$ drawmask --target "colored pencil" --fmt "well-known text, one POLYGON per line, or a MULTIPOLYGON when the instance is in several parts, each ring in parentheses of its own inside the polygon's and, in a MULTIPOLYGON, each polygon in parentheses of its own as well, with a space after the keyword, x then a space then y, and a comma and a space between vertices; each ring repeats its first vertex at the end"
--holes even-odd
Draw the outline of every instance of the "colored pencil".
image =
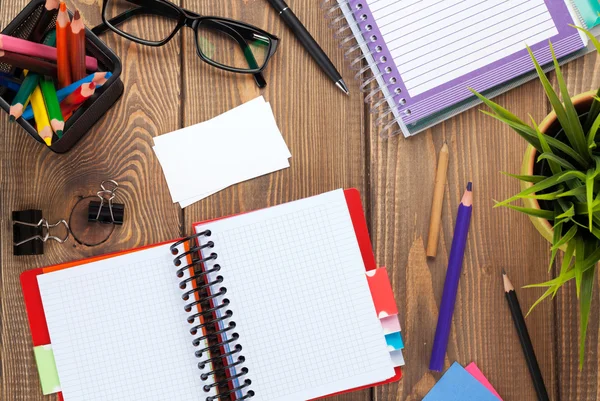
POLYGON ((438 319, 429 368, 434 371, 442 371, 449 337, 456 298, 466 245, 471 218, 473 197, 472 192, 472 183, 469 182, 458 209, 453 241, 449 257, 448 267, 440 306, 438 319))
POLYGON ((67 10, 66 4, 62 1, 60 3, 59 10, 56 22, 56 26, 57 46, 56 46, 58 70, 58 80, 60 88, 68 86, 72 83, 72 78, 70 66, 68 45, 70 33, 70 19, 67 10))
POLYGON ((11 52, 0 49, 0 62, 19 68, 26 69, 31 72, 35 72, 44 75, 57 76, 57 65, 53 63, 22 54, 11 52))
POLYGON ((76 10, 72 21, 70 27, 71 34, 69 44, 70 63, 71 67, 72 79, 75 81, 85 78, 86 74, 85 58, 86 46, 85 28, 79 10, 76 10))
POLYGON ((39 87, 36 87, 31 97, 31 102, 34 112, 36 124, 37 131, 39 135, 44 141, 48 146, 51 146, 53 134, 48 115, 44 101, 42 93, 39 87))
MULTIPOLYGON (((26 107, 30 97, 40 81, 41 75, 37 73, 25 71, 26 76, 10 107, 10 120, 14 121, 22 115, 25 107, 26 107)), ((49 33, 44 40, 44 44, 51 46, 55 44, 55 35, 49 33)))
POLYGON ((52 22, 58 11, 59 4, 59 0, 46 0, 45 4, 39 17, 31 33, 28 38, 31 42, 41 42, 42 38, 44 37, 44 33, 48 27, 52 22))
MULTIPOLYGON (((0 35, 0 49, 7 51, 26 55, 32 57, 40 58, 49 61, 56 62, 58 59, 58 49, 55 47, 33 42, 18 38, 1 34, 0 35)), ((98 61, 94 58, 86 55, 86 67, 90 72, 94 72, 98 70, 98 61)), ((59 13, 60 21, 64 21, 65 17, 69 18, 68 13, 59 13)))
POLYGON ((444 143, 440 151, 435 180, 432 206, 431 209, 430 221, 426 253, 428 257, 436 258, 437 254, 443 204, 444 191, 447 179, 447 173, 449 158, 448 144, 444 143))
POLYGON ((22 116, 24 109, 27 105, 33 92, 38 85, 40 79, 40 75, 36 73, 28 73, 28 71, 24 71, 26 75, 21 86, 19 90, 15 96, 11 104, 9 112, 9 117, 10 121, 14 121, 22 116))
POLYGON ((537 396, 539 401, 548 401, 549 397, 543 379, 534 350, 515 290, 504 269, 502 273, 505 294, 516 330, 523 350, 528 368, 530 372, 537 396))
POLYGON ((0 86, 7 88, 12 91, 16 92, 20 89, 20 85, 21 85, 17 80, 11 79, 13 78, 2 73, 0 73, 0 86))
MULTIPOLYGON (((58 102, 61 102, 69 95, 79 88, 82 84, 92 82, 96 83, 96 88, 99 88, 105 84, 108 79, 113 75, 109 72, 97 72, 90 75, 85 78, 57 91, 58 102)), ((33 112, 31 106, 27 106, 22 116, 24 119, 29 120, 33 118, 33 112)))
POLYGON ((96 86, 95 83, 92 82, 81 85, 77 90, 72 93, 60 103, 61 111, 66 121, 70 117, 72 113, 76 110, 90 97, 95 93, 96 86))
POLYGON ((40 81, 40 87, 48 113, 52 129, 57 134, 58 138, 62 138, 65 122, 61 110, 55 86, 53 80, 47 77, 43 77, 40 81))

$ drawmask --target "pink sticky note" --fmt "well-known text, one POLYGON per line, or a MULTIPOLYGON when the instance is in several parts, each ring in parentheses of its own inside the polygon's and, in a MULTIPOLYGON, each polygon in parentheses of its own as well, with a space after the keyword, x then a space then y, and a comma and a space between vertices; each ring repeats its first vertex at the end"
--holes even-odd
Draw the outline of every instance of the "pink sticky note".
POLYGON ((401 328, 399 320, 398 315, 391 315, 393 316, 388 316, 380 319, 384 332, 384 334, 389 334, 401 331, 401 328))
POLYGON ((465 370, 470 374, 478 381, 482 384, 501 401, 503 401, 499 394, 497 392, 481 371, 476 364, 473 362, 466 366, 465 370))

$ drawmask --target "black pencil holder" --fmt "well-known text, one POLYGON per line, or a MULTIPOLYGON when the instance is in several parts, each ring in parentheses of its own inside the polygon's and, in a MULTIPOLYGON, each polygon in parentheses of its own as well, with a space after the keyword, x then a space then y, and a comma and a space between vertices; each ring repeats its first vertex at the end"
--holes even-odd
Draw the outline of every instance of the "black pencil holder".
MULTIPOLYGON (((64 153, 71 149, 116 102, 125 89, 120 77, 122 67, 119 57, 110 49, 94 34, 86 27, 86 54, 97 59, 99 71, 111 72, 112 75, 105 84, 95 90, 95 94, 86 101, 66 122, 62 137, 52 142, 50 149, 57 153, 64 153)), ((36 23, 46 0, 32 0, 2 32, 7 35, 27 39, 36 23)), ((20 117, 17 122, 30 136, 42 145, 47 147, 38 134, 33 124, 20 117)), ((0 86, 0 106, 8 113, 12 100, 16 93, 0 86)), ((0 62, 0 72, 15 74, 22 70, 0 62)), ((56 26, 54 19, 46 29, 52 29, 56 26)))

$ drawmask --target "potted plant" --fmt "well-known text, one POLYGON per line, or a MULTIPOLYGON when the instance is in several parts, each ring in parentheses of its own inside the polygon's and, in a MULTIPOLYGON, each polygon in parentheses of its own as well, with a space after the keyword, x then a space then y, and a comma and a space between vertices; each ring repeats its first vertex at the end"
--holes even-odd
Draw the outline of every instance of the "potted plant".
MULTIPOLYGON (((564 256, 558 276, 548 282, 527 286, 547 288, 545 292, 534 304, 529 311, 546 298, 555 296, 559 288, 574 279, 579 303, 580 324, 579 333, 579 367, 583 367, 586 334, 589 319, 596 266, 600 258, 600 147, 600 97, 600 90, 570 97, 558 62, 550 43, 561 101, 530 49, 528 49, 540 79, 553 110, 539 126, 532 118, 529 125, 496 103, 473 91, 492 111, 481 111, 508 125, 529 143, 524 158, 522 170, 519 175, 507 174, 521 181, 522 189, 520 193, 496 204, 527 214, 537 229, 551 244, 551 267, 554 262, 558 251, 563 250, 564 256), (523 200, 523 206, 514 205, 517 200, 523 200)), ((600 54, 600 42, 585 30, 590 39, 600 54)))

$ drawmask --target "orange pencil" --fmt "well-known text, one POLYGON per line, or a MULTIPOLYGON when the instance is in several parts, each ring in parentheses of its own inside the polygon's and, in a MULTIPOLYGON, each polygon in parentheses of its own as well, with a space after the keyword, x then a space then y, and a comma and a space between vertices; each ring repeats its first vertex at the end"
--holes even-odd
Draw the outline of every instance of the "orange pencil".
POLYGON ((86 77, 87 76, 86 72, 85 43, 85 27, 81 18, 79 10, 76 10, 72 21, 70 27, 71 32, 69 44, 69 49, 71 73, 71 77, 73 81, 77 81, 86 77))
POLYGON ((72 83, 71 71, 69 57, 69 50, 68 45, 70 33, 70 19, 67 10, 66 4, 62 1, 60 3, 59 10, 56 22, 56 41, 57 55, 58 75, 59 87, 61 88, 67 86, 72 83))
POLYGON ((70 117, 72 113, 80 107, 83 103, 95 93, 96 86, 97 85, 93 82, 83 84, 60 103, 61 111, 66 121, 70 117))

